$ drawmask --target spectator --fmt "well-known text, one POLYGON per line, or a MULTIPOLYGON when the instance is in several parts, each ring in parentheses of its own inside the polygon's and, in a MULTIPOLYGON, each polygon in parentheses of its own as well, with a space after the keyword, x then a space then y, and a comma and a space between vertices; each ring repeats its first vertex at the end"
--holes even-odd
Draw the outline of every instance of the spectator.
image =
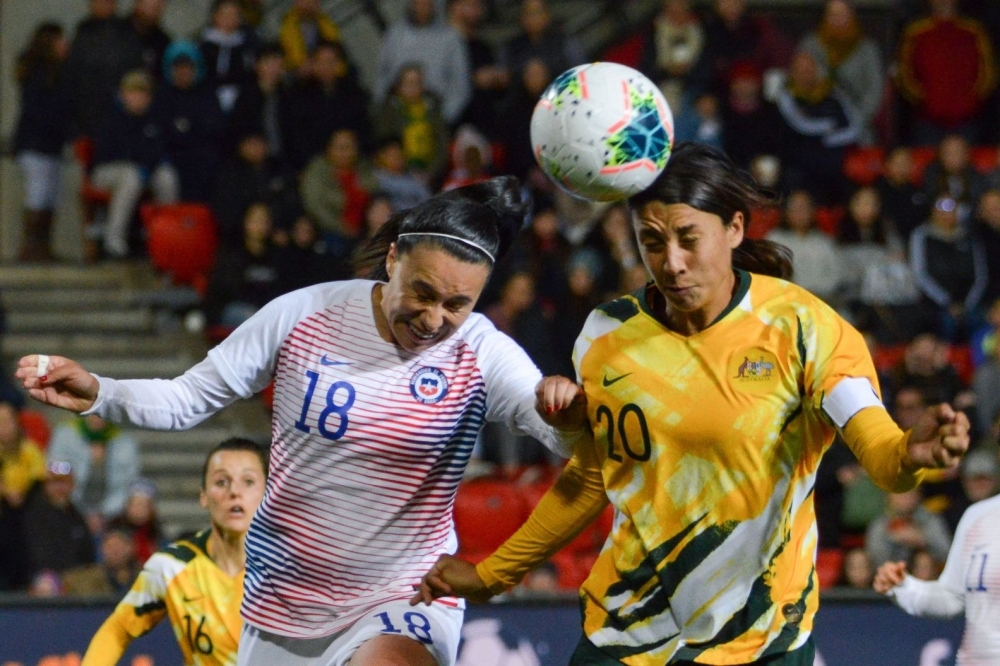
POLYGON ((973 381, 973 390, 977 400, 977 406, 976 413, 980 430, 985 433, 994 432, 1000 420, 1000 350, 985 363, 976 369, 973 381))
POLYGON ((844 262, 845 298, 860 321, 871 321, 878 306, 894 306, 914 303, 919 295, 912 275, 906 262, 902 242, 895 230, 882 214, 882 207, 877 188, 864 187, 857 190, 850 198, 845 219, 840 224, 838 237, 839 253, 844 262))
POLYGON ((962 492, 943 514, 948 524, 950 530, 954 533, 962 516, 971 505, 996 495, 1000 489, 1000 468, 995 451, 979 450, 973 450, 965 456, 961 464, 960 471, 961 486, 962 492))
POLYGON ((124 258, 129 252, 128 236, 131 222, 142 194, 148 187, 159 203, 173 203, 179 199, 179 186, 177 173, 167 160, 164 132, 158 118, 152 113, 153 83, 149 73, 136 69, 122 78, 117 105, 105 116, 103 129, 95 138, 94 170, 91 177, 95 185, 112 192, 104 238, 104 249, 111 257, 124 258))
POLYGON ((860 141, 868 145, 874 142, 873 122, 882 105, 884 82, 886 74, 879 48, 873 39, 865 35, 853 6, 846 0, 827 0, 822 19, 816 31, 808 35, 799 45, 799 49, 811 54, 819 67, 827 71, 831 80, 843 93, 846 99, 859 114, 860 141))
POLYGON ((71 464, 50 456, 45 480, 28 498, 25 505, 23 524, 24 543, 29 575, 34 582, 41 575, 55 575, 54 586, 59 587, 58 574, 68 569, 93 563, 95 559, 94 541, 84 517, 71 500, 74 490, 74 472, 71 464))
MULTIPOLYGON (((11 592, 26 589, 30 581, 27 571, 25 545, 22 533, 22 512, 11 508, 0 498, 0 592, 11 592)), ((0 475, 0 495, 4 494, 4 481, 0 475)))
POLYGON ((542 305, 551 308, 565 299, 567 290, 566 277, 564 267, 571 253, 571 245, 560 232, 560 222, 553 204, 548 199, 536 199, 534 212, 531 218, 529 228, 521 232, 506 263, 510 272, 526 271, 532 276, 539 301, 542 305))
POLYGON ((336 280, 349 279, 350 273, 347 263, 334 257, 329 253, 327 245, 319 235, 315 221, 307 215, 301 215, 292 223, 289 233, 289 243, 277 250, 276 261, 278 277, 277 292, 283 294, 312 285, 336 280))
POLYGON ((912 269, 923 297, 922 318, 926 326, 950 340, 968 339, 969 334, 982 319, 978 309, 988 284, 988 269, 984 248, 976 238, 968 233, 959 222, 959 203, 945 193, 937 197, 930 215, 930 220, 916 229, 911 236, 909 256, 912 269))
POLYGON ((287 111, 288 97, 283 82, 283 52, 278 44, 267 44, 262 47, 258 54, 255 65, 256 82, 242 88, 229 119, 229 138, 227 150, 231 156, 240 138, 252 133, 263 133, 271 156, 280 159, 284 156, 285 142, 282 133, 282 117, 287 111))
POLYGON ((692 141, 709 145, 722 150, 724 129, 722 125, 718 99, 714 95, 705 93, 698 96, 692 104, 680 108, 680 112, 675 120, 675 142, 692 141))
POLYGON ((926 220, 929 206, 927 195, 913 184, 913 174, 914 168, 910 149, 901 146, 893 149, 886 158, 884 174, 876 184, 883 205, 882 209, 899 234, 907 248, 912 232, 926 220))
POLYGON ((805 188, 824 205, 837 204, 842 200, 845 180, 843 166, 846 149, 859 141, 860 129, 857 113, 846 98, 836 89, 808 52, 800 51, 795 56, 789 69, 787 84, 778 94, 776 104, 787 129, 783 136, 785 149, 782 156, 787 184, 790 188, 805 188))
POLYGON ((575 372, 572 365, 573 348, 586 320, 595 308, 606 300, 599 289, 604 271, 603 259, 595 249, 585 247, 577 250, 570 256, 566 266, 566 279, 568 287, 568 297, 556 304, 553 328, 554 339, 553 354, 553 365, 556 373, 565 376, 573 376, 575 372))
POLYGON ((219 172, 215 183, 211 206, 217 222, 221 243, 226 246, 237 247, 242 244, 244 214, 251 204, 262 201, 268 205, 279 227, 285 227, 294 217, 299 206, 294 176, 286 171, 275 157, 269 153, 268 143, 264 134, 259 130, 250 132, 239 140, 236 156, 224 163, 219 172))
POLYGON ((927 550, 921 549, 913 553, 909 559, 908 566, 913 577, 919 580, 930 581, 935 580, 940 574, 944 563, 934 558, 927 550))
POLYGON ((167 157, 178 175, 182 200, 196 202, 209 201, 212 183, 219 167, 224 127, 224 119, 216 95, 203 81, 204 64, 197 46, 193 42, 177 41, 169 47, 164 57, 166 83, 159 92, 155 109, 161 115, 165 133, 165 146, 167 157))
POLYGON ((404 210, 412 207, 431 197, 431 192, 425 181, 413 172, 408 165, 402 142, 398 136, 386 136, 379 143, 374 156, 374 175, 378 190, 389 196, 392 207, 396 210, 404 210))
POLYGON ((973 331, 970 343, 972 361, 974 368, 978 368, 993 359, 998 357, 998 349, 1000 349, 1000 298, 995 298, 986 311, 985 323, 973 331))
POLYGON ((438 97, 425 88, 423 74, 419 65, 406 65, 400 70, 391 95, 380 108, 375 121, 377 135, 382 136, 400 136, 408 168, 419 174, 425 182, 431 182, 444 175, 448 159, 448 141, 447 128, 438 97))
POLYGON ((796 283, 830 303, 835 303, 839 297, 844 279, 843 266, 838 256, 838 250, 833 240, 815 228, 815 210, 811 195, 802 189, 789 193, 781 227, 768 233, 768 239, 784 245, 792 251, 793 269, 793 278, 796 283))
MULTIPOLYGON (((949 345, 932 334, 923 333, 917 336, 908 344, 901 362, 894 367, 890 376, 892 385, 896 390, 896 402, 900 399, 901 387, 907 387, 920 391, 924 404, 965 402, 958 397, 965 389, 961 379, 949 361, 949 345)), ((916 416, 916 405, 912 412, 907 416, 916 416)))
POLYGON ((526 66, 533 60, 542 60, 553 77, 570 68, 586 62, 586 56, 576 39, 553 24, 550 10, 546 0, 521 0, 519 22, 521 31, 505 44, 501 56, 501 63, 510 78, 516 80, 522 77, 526 66))
POLYGON ((365 229, 365 237, 370 238, 383 226, 385 225, 396 211, 392 205, 391 200, 388 196, 381 192, 374 192, 365 211, 364 217, 365 229))
POLYGON ((867 589, 871 586, 874 575, 874 571, 872 567, 867 554, 863 548, 854 548, 847 551, 844 557, 844 571, 843 580, 847 587, 854 589, 867 589))
POLYGON ((960 134, 972 143, 978 141, 981 128, 977 117, 995 86, 995 62, 989 38, 981 24, 974 19, 958 15, 958 0, 930 0, 931 16, 912 21, 903 31, 899 48, 897 84, 901 93, 912 106, 915 114, 911 140, 920 145, 934 145, 941 141, 945 134, 960 134))
POLYGON ((118 0, 89 0, 89 14, 78 25, 66 60, 65 79, 68 85, 76 133, 94 137, 102 131, 106 117, 115 98, 115 94, 124 75, 131 70, 145 66, 142 53, 133 30, 125 20, 115 15, 118 0))
POLYGON ((215 0, 212 7, 211 24, 201 33, 200 44, 206 67, 206 83, 216 94, 220 108, 227 114, 232 111, 242 88, 251 85, 254 79, 254 63, 259 45, 256 35, 242 23, 242 11, 238 0, 215 0))
POLYGON ((37 443, 25 437, 19 422, 19 410, 9 402, 0 402, 0 492, 0 499, 10 509, 19 509, 23 506, 26 496, 36 483, 45 479, 45 457, 37 443))
POLYGON ((137 442, 129 435, 121 432, 117 426, 95 415, 78 417, 55 428, 48 452, 50 460, 65 461, 71 465, 75 478, 72 494, 73 502, 83 514, 92 533, 96 535, 102 531, 107 520, 123 511, 129 487, 139 478, 139 456, 137 442))
POLYGON ((701 56, 705 41, 705 33, 700 19, 692 9, 688 0, 664 0, 662 8, 653 20, 650 33, 646 36, 640 68, 657 84, 672 109, 680 109, 691 101, 685 94, 691 87, 696 65, 701 56))
POLYGON ((161 18, 168 0, 135 0, 129 21, 129 25, 133 31, 140 47, 143 67, 154 77, 159 77, 164 74, 163 65, 163 58, 171 42, 170 36, 161 28, 161 18))
POLYGON ((339 28, 328 15, 322 12, 319 0, 296 0, 282 19, 278 37, 284 53, 284 66, 290 72, 294 72, 301 78, 306 78, 311 75, 311 61, 309 57, 322 42, 339 42, 340 38, 339 28))
POLYGON ((437 19, 434 0, 409 0, 406 19, 390 26, 383 37, 373 95, 376 104, 383 104, 398 81, 404 68, 419 64, 428 91, 436 95, 441 101, 441 114, 448 125, 456 123, 462 115, 471 97, 472 91, 469 55, 462 37, 455 28, 437 19))
POLYGON ((62 574, 62 591, 67 596, 112 596, 121 597, 128 591, 140 570, 141 566, 135 555, 135 546, 131 535, 127 529, 116 528, 107 530, 100 538, 100 562, 70 569, 62 574))
POLYGON ((279 280, 277 250, 271 242, 272 224, 268 207, 260 202, 248 207, 244 220, 244 241, 240 247, 224 247, 220 251, 210 279, 205 301, 206 317, 211 325, 217 324, 234 329, 249 318, 279 293, 279 280))
POLYGON ((448 18, 451 25, 463 39, 469 58, 472 81, 472 91, 470 100, 462 117, 461 124, 467 123, 473 125, 477 130, 493 139, 499 138, 496 134, 500 124, 497 110, 503 98, 503 93, 509 83, 509 77, 506 71, 500 67, 490 44, 479 36, 479 30, 485 11, 483 0, 448 0, 448 18))
POLYGON ((989 277, 984 300, 990 302, 1000 297, 1000 189, 989 189, 980 197, 976 210, 976 219, 972 226, 982 245, 987 259, 988 273, 989 277))
POLYGON ((489 171, 492 161, 492 148, 487 140, 474 126, 467 124, 459 127, 452 142, 451 157, 452 168, 441 190, 449 190, 484 181, 490 177, 489 171))
POLYGON ((792 45, 771 20, 763 16, 748 16, 746 9, 746 0, 715 0, 711 13, 705 23, 705 46, 699 63, 696 67, 700 87, 722 95, 733 65, 739 62, 751 62, 767 75, 772 71, 784 69, 791 59, 792 45))
POLYGON ((129 534, 134 546, 135 558, 140 566, 157 550, 164 539, 163 530, 157 515, 155 501, 156 489, 149 479, 140 478, 131 484, 128 490, 124 511, 109 521, 108 530, 124 530, 129 534))
POLYGON ((887 512, 872 522, 867 531, 865 542, 870 561, 875 568, 889 561, 909 560, 913 554, 920 550, 926 550, 939 563, 946 559, 951 539, 944 519, 929 512, 920 505, 921 495, 918 488, 906 492, 890 494, 887 512))
POLYGON ((762 75, 758 66, 751 62, 741 62, 733 65, 730 71, 727 93, 722 106, 722 140, 724 149, 741 168, 748 169, 755 158, 761 155, 778 155, 781 149, 781 137, 785 129, 784 123, 775 105, 762 96, 762 75))
POLYGON ((940 195, 947 195, 961 204, 963 209, 963 218, 965 212, 973 207, 980 197, 984 188, 984 179, 973 167, 970 161, 969 146, 967 142, 961 135, 949 134, 942 139, 935 160, 929 164, 924 174, 924 187, 928 200, 932 201, 940 195))
POLYGON ((533 59, 525 64, 520 75, 514 78, 507 97, 504 101, 500 115, 504 118, 502 140, 506 149, 507 172, 524 180, 529 179, 529 174, 538 170, 530 139, 530 124, 532 113, 540 95, 552 81, 552 73, 543 60, 533 59))
POLYGON ((302 175, 300 188, 301 198, 305 211, 314 219, 334 255, 340 258, 346 257, 362 235, 363 215, 372 192, 377 189, 377 184, 369 166, 360 159, 358 141, 352 131, 343 129, 335 132, 329 141, 325 155, 314 157, 302 175))
POLYGON ((54 260, 50 245, 54 211, 57 205, 61 175, 61 152, 68 137, 70 116, 64 76, 64 64, 67 54, 67 44, 61 27, 56 23, 47 22, 37 26, 27 47, 18 58, 15 78, 20 88, 20 112, 14 139, 14 150, 24 175, 25 189, 23 217, 23 238, 18 260, 22 262, 46 262, 54 260))
POLYGON ((339 43, 321 42, 311 56, 310 77, 297 83, 290 92, 287 113, 282 113, 284 139, 286 143, 286 155, 290 166, 298 171, 314 157, 321 153, 335 131, 350 129, 365 148, 370 145, 371 136, 367 97, 357 82, 356 76, 347 59, 345 51, 339 43))

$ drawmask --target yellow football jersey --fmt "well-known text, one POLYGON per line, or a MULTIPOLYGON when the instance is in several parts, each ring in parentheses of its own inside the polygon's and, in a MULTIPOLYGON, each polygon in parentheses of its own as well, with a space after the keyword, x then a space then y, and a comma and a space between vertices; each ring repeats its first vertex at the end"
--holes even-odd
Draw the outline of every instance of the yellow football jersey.
POLYGON ((818 298, 789 282, 738 271, 739 286, 728 309, 707 329, 687 337, 669 330, 650 312, 644 290, 603 305, 590 315, 573 352, 578 375, 587 395, 589 415, 607 494, 616 509, 612 534, 581 590, 585 634, 602 651, 631 666, 660 666, 672 658, 710 664, 746 664, 764 656, 794 650, 808 639, 819 600, 814 558, 817 539, 812 489, 820 460, 838 428, 862 408, 880 405, 875 369, 861 335, 818 298))
POLYGON ((199 666, 235 666, 238 644, 242 626, 240 611, 243 595, 244 572, 232 578, 220 570, 207 554, 206 546, 210 532, 207 528, 188 540, 179 540, 153 555, 146 563, 131 589, 96 635, 85 656, 82 666, 116 663, 128 641, 152 630, 165 616, 169 618, 184 657, 184 664, 199 666))

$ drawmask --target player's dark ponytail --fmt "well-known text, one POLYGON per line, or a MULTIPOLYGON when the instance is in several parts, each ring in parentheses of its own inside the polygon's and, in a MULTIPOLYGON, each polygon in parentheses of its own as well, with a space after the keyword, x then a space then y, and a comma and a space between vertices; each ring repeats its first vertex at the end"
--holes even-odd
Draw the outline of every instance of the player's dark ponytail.
MULTIPOLYGON (((628 205, 633 212, 652 202, 667 204, 682 203, 701 211, 717 215, 728 227, 737 211, 743 214, 745 232, 750 226, 752 209, 774 205, 774 199, 761 189, 746 172, 738 168, 722 151, 703 144, 682 143, 675 148, 664 170, 651 186, 628 200, 628 205)), ((733 253, 733 267, 755 273, 788 279, 792 276, 791 252, 785 247, 775 242, 745 238, 733 253)))
POLYGON ((372 279, 387 281, 385 260, 390 247, 394 242, 400 255, 421 244, 428 244, 443 250, 462 261, 477 264, 487 264, 491 267, 508 251, 526 219, 528 205, 522 201, 520 182, 513 176, 501 176, 440 194, 410 209, 396 213, 365 243, 355 253, 351 260, 357 274, 367 274, 372 279))

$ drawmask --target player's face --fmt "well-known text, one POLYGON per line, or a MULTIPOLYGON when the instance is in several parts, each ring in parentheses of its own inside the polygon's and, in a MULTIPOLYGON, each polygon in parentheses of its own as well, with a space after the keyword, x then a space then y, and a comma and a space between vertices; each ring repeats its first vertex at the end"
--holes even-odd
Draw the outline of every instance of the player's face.
POLYGON ((698 210, 685 204, 664 204, 652 201, 637 212, 634 223, 642 258, 657 287, 663 294, 671 310, 683 313, 694 313, 700 310, 717 307, 721 311, 730 300, 733 281, 732 252, 743 239, 743 219, 739 212, 727 227, 718 216, 698 210))
POLYGON ((390 280, 382 289, 382 299, 379 309, 398 344, 410 352, 420 352, 446 339, 460 327, 471 313, 489 277, 489 267, 485 264, 474 264, 462 261, 442 250, 426 245, 418 245, 400 256, 393 245, 386 261, 390 280))
POLYGON ((210 458, 205 479, 205 486, 200 498, 201 507, 208 509, 213 526, 221 530, 239 533, 245 533, 249 528, 251 520, 263 497, 265 486, 265 476, 260 459, 255 453, 248 451, 218 451, 210 458))

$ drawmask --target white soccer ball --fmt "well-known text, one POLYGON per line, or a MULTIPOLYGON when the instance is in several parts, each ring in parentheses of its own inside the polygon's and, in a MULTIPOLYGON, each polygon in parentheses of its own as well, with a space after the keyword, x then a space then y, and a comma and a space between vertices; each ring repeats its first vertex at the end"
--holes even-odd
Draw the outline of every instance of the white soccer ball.
POLYGON ((616 63, 598 62, 575 67, 559 75, 542 94, 533 112, 530 129, 533 152, 543 171, 570 194, 595 201, 615 201, 634 195, 649 186, 665 167, 673 145, 673 116, 658 87, 637 70, 616 63))

